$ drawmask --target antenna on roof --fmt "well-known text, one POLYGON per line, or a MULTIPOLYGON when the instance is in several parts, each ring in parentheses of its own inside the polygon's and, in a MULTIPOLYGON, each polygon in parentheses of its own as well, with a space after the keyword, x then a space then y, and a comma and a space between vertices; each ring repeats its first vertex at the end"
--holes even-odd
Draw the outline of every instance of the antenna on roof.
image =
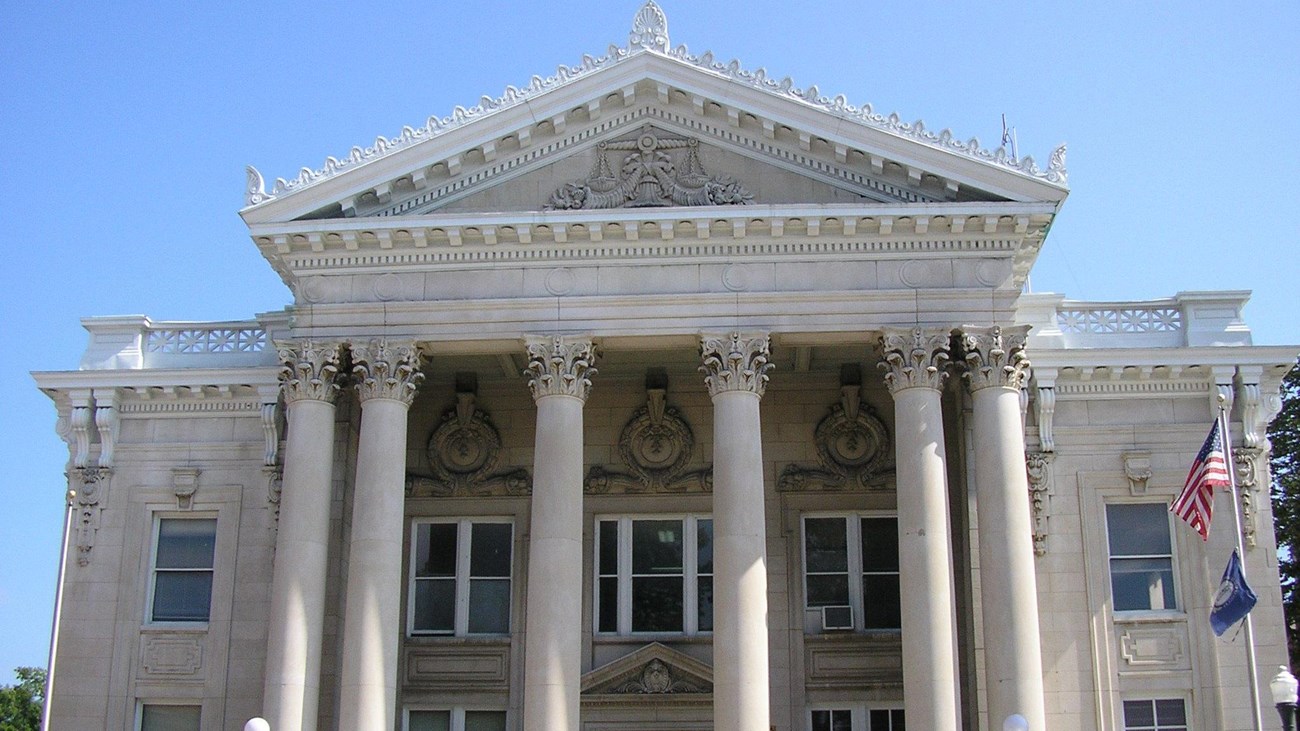
POLYGON ((1002 123, 1002 130, 1001 145, 1004 150, 1010 145, 1011 156, 1013 160, 1018 160, 1018 153, 1017 146, 1016 131, 1014 127, 1008 127, 1005 113, 1001 115, 1002 123))

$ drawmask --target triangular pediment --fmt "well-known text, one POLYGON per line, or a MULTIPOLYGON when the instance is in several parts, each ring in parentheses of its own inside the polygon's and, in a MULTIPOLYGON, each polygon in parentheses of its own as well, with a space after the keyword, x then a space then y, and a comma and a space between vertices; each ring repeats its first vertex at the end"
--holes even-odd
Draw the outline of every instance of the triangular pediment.
POLYGON ((652 643, 585 674, 581 681, 581 693, 585 696, 627 696, 704 695, 711 694, 713 687, 712 669, 706 664, 684 653, 659 643, 652 643))
MULTIPOLYGON (((986 150, 976 141, 961 142, 948 131, 930 132, 922 122, 908 123, 848 104, 843 97, 826 98, 814 87, 799 89, 788 80, 774 81, 763 71, 746 71, 738 62, 718 63, 709 52, 695 57, 683 47, 668 49, 665 23, 661 39, 635 32, 627 47, 611 46, 603 57, 585 56, 579 66, 561 66, 553 77, 535 77, 529 85, 456 111, 349 153, 267 187, 259 173, 250 167, 244 220, 257 224, 309 219, 432 214, 443 212, 546 211, 558 187, 588 180, 598 145, 635 140, 640 130, 651 129, 661 137, 696 141, 700 160, 709 175, 731 178, 762 204, 865 202, 886 204, 979 201, 1060 202, 1066 195, 1063 147, 1043 170, 1030 159, 1012 159, 1001 149, 986 150)), ((620 162, 611 154, 609 164, 617 176, 620 162)), ((736 191, 728 189, 720 197, 731 201, 736 191)))

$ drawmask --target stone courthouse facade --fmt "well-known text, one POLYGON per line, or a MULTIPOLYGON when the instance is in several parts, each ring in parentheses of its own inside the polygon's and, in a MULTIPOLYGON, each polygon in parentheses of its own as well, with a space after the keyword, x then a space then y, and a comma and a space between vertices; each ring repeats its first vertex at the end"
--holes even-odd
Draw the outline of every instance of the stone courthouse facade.
POLYGON ((1286 657, 1267 483, 1265 427, 1280 408, 1278 386, 1297 349, 1252 346, 1241 292, 1187 292, 1157 302, 1085 303, 1023 290, 1068 189, 1063 147, 1040 164, 894 118, 670 44, 664 14, 650 1, 637 14, 629 42, 505 93, 268 186, 250 167, 244 217, 253 243, 293 292, 292 306, 242 322, 176 323, 137 317, 87 318, 90 341, 78 371, 36 373, 69 446, 72 521, 52 704, 54 729, 235 729, 260 716, 274 729, 595 731, 997 729, 1018 713, 1036 730, 1247 729, 1249 697, 1243 643, 1215 639, 1205 618, 1233 541, 1232 498, 1222 493, 1208 544, 1167 512, 1223 398, 1230 408, 1248 572, 1257 592, 1258 675, 1266 681, 1286 657))

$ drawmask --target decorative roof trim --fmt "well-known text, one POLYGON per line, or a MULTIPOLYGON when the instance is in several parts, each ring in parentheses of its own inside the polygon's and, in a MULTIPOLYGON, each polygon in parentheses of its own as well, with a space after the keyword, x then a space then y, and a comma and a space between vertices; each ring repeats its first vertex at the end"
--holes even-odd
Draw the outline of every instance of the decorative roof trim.
POLYGON ((1057 146, 1049 156, 1047 169, 1041 169, 1032 156, 1015 157, 1002 147, 984 148, 975 136, 964 142, 948 129, 932 132, 921 119, 907 124, 897 113, 880 114, 868 102, 857 108, 842 94, 831 97, 822 96, 817 84, 800 90, 789 76, 776 80, 763 67, 749 72, 735 59, 725 63, 716 60, 712 51, 692 56, 684 44, 670 50, 666 17, 653 0, 648 0, 635 17, 627 48, 611 44, 603 56, 584 55, 578 66, 560 65, 552 77, 534 75, 526 87, 507 86, 500 97, 483 96, 474 107, 456 106, 448 117, 430 116, 420 128, 406 126, 395 138, 377 137, 370 147, 354 146, 344 158, 327 157, 321 169, 302 168, 294 179, 277 178, 271 192, 267 194, 263 177, 252 165, 247 167, 246 205, 250 207, 304 189, 349 169, 383 158, 400 150, 437 137, 480 118, 508 109, 641 53, 655 53, 721 77, 790 100, 794 100, 851 121, 936 148, 972 158, 1060 186, 1069 185, 1065 161, 1066 145, 1057 146))

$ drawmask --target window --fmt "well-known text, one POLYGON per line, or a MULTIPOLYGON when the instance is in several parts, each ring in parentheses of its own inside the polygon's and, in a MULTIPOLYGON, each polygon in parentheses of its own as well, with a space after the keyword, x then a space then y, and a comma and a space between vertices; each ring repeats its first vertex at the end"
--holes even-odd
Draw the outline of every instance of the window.
POLYGON ((1180 699, 1156 699, 1154 700, 1136 700, 1123 702, 1125 731, 1188 731, 1184 701, 1180 699))
POLYGON ((464 520, 415 523, 411 565, 412 579, 409 624, 411 634, 444 635, 505 634, 510 631, 513 524, 503 520, 464 520))
POLYGON ((506 731, 506 713, 502 711, 468 710, 461 708, 454 708, 447 710, 409 710, 407 716, 406 731, 506 731))
POLYGON ((597 519, 595 608, 597 632, 624 635, 635 633, 671 633, 692 635, 713 630, 713 524, 710 518, 699 516, 679 517, 603 518, 597 519))
POLYGON ((901 615, 897 523, 893 516, 806 516, 803 520, 805 603, 810 629, 898 630, 901 626, 901 615))
POLYGON ((140 731, 198 731, 200 728, 201 710, 200 706, 143 704, 140 711, 140 731))
POLYGON ((161 518, 156 521, 149 620, 153 622, 208 622, 210 613, 217 519, 161 518))
POLYGON ((850 707, 827 709, 815 709, 810 712, 810 731, 905 731, 904 714, 903 709, 893 708, 867 708, 860 704, 850 707))
POLYGON ((1176 609, 1168 507, 1161 503, 1115 504, 1106 505, 1112 593, 1115 611, 1164 610, 1176 609))

